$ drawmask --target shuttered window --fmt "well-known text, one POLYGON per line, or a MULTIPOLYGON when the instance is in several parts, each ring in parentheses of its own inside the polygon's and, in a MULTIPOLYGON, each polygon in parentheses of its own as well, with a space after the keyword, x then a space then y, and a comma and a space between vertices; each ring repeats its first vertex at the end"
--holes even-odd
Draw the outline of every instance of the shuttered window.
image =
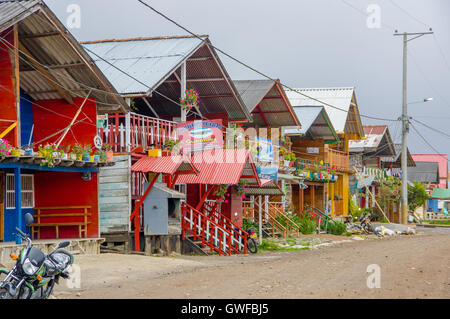
MULTIPOLYGON (((22 208, 34 208, 34 175, 28 174, 21 174, 21 194, 22 208)), ((15 185, 14 174, 6 174, 6 209, 15 209, 16 205, 15 204, 15 185)))

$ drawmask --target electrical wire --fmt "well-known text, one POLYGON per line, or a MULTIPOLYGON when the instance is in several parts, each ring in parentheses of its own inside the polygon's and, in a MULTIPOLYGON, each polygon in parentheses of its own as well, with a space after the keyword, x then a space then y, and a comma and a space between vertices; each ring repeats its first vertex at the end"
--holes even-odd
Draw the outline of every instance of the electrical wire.
MULTIPOLYGON (((208 42, 208 45, 232 60, 251 70, 260 75, 274 82, 278 81, 273 78, 258 70, 244 62, 236 58, 219 48, 215 46, 208 42)), ((192 32, 188 29, 154 8, 145 2, 141 0, 136 0, 156 13, 177 26, 185 31, 191 35, 203 41, 203 39, 198 35, 192 32)), ((303 96, 327 106, 348 113, 349 111, 322 101, 319 99, 312 97, 286 85, 280 82, 279 82, 281 86, 289 90, 297 93, 303 96)), ((397 121, 399 120, 381 118, 377 117, 360 114, 361 117, 377 120, 388 121, 397 121)))
MULTIPOLYGON (((434 146, 429 143, 426 139, 412 123, 410 123, 410 124, 413 129, 421 138, 436 154, 437 155, 441 156, 445 158, 445 155, 441 154, 440 153, 434 146)), ((448 161, 449 161, 448 157, 447 160, 448 161)))
POLYGON ((428 128, 433 131, 441 134, 447 137, 448 138, 450 138, 450 134, 444 132, 434 128, 431 126, 430 126, 423 122, 416 119, 412 118, 412 120, 428 128))

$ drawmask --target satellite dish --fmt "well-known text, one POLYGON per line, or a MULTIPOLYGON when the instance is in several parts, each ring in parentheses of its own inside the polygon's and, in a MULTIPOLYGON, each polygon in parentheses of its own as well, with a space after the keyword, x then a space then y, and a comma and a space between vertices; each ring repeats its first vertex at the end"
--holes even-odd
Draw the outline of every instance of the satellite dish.
POLYGON ((94 138, 94 143, 95 147, 99 150, 101 149, 103 144, 102 140, 100 136, 96 135, 94 138))

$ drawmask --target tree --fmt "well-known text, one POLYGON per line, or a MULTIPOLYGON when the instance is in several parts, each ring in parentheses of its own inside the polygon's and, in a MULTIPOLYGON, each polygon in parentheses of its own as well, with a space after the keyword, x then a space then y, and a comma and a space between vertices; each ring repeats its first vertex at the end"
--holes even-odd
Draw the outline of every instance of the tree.
POLYGON ((413 182, 413 186, 409 185, 408 186, 408 205, 410 210, 413 211, 418 207, 424 205, 429 196, 424 186, 421 182, 413 182))

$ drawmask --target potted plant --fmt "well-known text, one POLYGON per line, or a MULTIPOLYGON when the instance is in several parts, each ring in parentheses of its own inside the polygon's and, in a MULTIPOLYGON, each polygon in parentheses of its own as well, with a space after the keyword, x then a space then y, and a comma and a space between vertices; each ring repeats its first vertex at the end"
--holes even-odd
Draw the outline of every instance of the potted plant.
POLYGON ((53 143, 48 143, 43 146, 41 145, 38 146, 40 156, 44 158, 44 160, 40 163, 41 167, 46 165, 50 167, 56 166, 55 165, 57 161, 61 156, 61 152, 63 151, 57 149, 55 144, 53 143))
POLYGON ((106 161, 109 162, 113 161, 113 156, 112 145, 110 144, 103 144, 102 149, 105 153, 106 157, 106 161))
POLYGON ((96 162, 100 162, 101 159, 106 157, 106 155, 104 151, 100 149, 100 150, 97 149, 94 153, 94 161, 96 162))
POLYGON ((12 148, 10 153, 11 153, 12 156, 19 156, 21 155, 20 150, 21 149, 13 148, 12 148))
POLYGON ((72 153, 70 154, 73 154, 72 159, 75 158, 74 160, 78 160, 81 161, 82 159, 83 154, 84 150, 82 146, 79 144, 77 144, 72 147, 72 153))
POLYGON ((3 139, 0 138, 0 156, 2 156, 2 157, 11 155, 12 146, 11 146, 7 140, 3 139))
MULTIPOLYGON (((89 144, 82 146, 83 151, 82 154, 82 160, 85 161, 91 161, 91 157, 90 154, 92 151, 91 145, 89 144)), ((93 160, 93 155, 92 157, 92 162, 93 160)))

